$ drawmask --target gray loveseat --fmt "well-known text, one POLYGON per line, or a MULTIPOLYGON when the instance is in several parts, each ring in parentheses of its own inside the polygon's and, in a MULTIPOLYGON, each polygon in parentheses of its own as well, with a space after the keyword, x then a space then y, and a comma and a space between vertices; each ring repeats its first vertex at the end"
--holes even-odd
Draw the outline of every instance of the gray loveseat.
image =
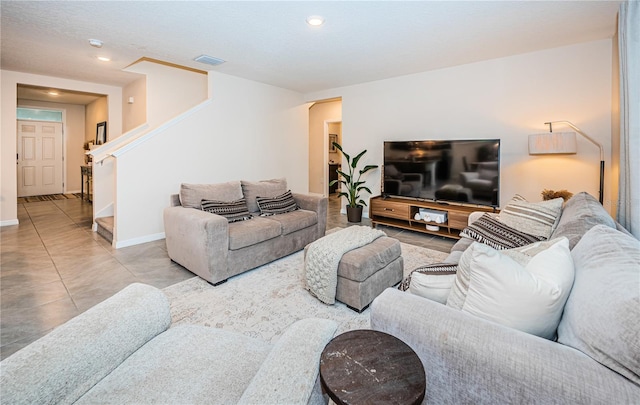
POLYGON ((239 181, 217 184, 182 184, 179 195, 172 196, 172 206, 164 209, 164 224, 168 254, 171 259, 214 285, 222 283, 231 277, 303 249, 308 244, 323 236, 326 230, 327 199, 319 196, 291 193, 299 209, 291 212, 262 217, 255 197, 275 197, 287 191, 286 179, 276 179, 258 182, 239 181), (248 220, 230 222, 223 216, 206 212, 200 209, 202 199, 231 202, 245 197, 249 211, 253 217, 248 220))
POLYGON ((168 300, 161 290, 142 284, 132 284, 117 294, 57 328, 47 335, 0 362, 0 384, 3 404, 93 404, 97 403, 120 404, 229 404, 233 403, 290 404, 326 403, 319 388, 318 371, 321 352, 334 334, 337 326, 332 320, 306 319, 292 324, 273 345, 240 334, 205 326, 183 325, 172 327, 168 300))
MULTIPOLYGON (((565 236, 569 239, 575 271, 575 279, 557 331, 557 341, 548 340, 482 319, 419 296, 393 289, 386 289, 371 305, 371 324, 373 329, 387 332, 403 340, 417 352, 424 365, 427 382, 426 403, 484 404, 525 403, 640 404, 640 243, 617 225, 599 203, 587 193, 579 193, 567 202, 551 238, 565 236)), ((462 250, 471 244, 462 239, 455 247, 447 261, 454 262, 462 250)))

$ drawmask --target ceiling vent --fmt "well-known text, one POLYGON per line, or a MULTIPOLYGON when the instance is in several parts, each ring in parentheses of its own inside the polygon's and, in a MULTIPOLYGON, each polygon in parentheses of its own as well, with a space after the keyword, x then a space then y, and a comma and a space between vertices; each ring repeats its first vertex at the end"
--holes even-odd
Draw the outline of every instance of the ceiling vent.
POLYGON ((214 66, 221 65, 219 64, 225 63, 225 60, 206 55, 197 56, 194 60, 201 63, 208 64, 214 66))

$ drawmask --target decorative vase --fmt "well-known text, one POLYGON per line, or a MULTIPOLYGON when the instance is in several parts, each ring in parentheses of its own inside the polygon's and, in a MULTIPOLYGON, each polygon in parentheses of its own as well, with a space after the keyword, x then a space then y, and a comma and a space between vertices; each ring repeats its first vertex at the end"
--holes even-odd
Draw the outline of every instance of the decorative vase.
POLYGON ((348 222, 352 223, 356 223, 361 222, 362 218, 362 215, 363 207, 361 206, 352 207, 348 205, 346 206, 347 216, 348 222))

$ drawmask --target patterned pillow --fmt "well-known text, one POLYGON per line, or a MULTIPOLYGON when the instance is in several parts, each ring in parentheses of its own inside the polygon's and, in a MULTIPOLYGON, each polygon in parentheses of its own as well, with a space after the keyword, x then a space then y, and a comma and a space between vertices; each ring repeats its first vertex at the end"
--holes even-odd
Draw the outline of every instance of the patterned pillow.
POLYGON ((406 277, 402 281, 398 286, 398 289, 402 291, 407 291, 409 288, 412 276, 415 272, 419 273, 437 275, 451 275, 456 273, 458 266, 457 264, 443 263, 437 263, 419 267, 415 269, 406 277))
POLYGON ((251 219, 253 216, 249 213, 246 201, 244 198, 229 202, 213 200, 207 200, 203 199, 201 202, 201 207, 203 211, 223 216, 223 217, 227 218, 228 222, 233 222, 247 220, 251 219))
MULTIPOLYGON (((547 239, 546 237, 531 235, 513 228, 494 218, 490 214, 485 213, 477 220, 465 228, 460 234, 460 236, 467 237, 490 246, 497 250, 509 249, 527 245, 536 242, 547 239)), ((500 215, 502 219, 502 211, 500 215)))
POLYGON ((500 213, 500 221, 507 225, 520 231, 525 231, 530 234, 542 237, 548 239, 552 233, 556 225, 561 213, 564 200, 560 198, 539 202, 529 202, 517 194, 500 213))
POLYGON ((407 291, 414 295, 420 296, 445 305, 456 277, 457 264, 447 263, 439 263, 420 267, 414 270, 404 279, 398 287, 401 291, 407 291))
POLYGON ((256 197, 256 201, 261 213, 260 216, 268 216, 281 214, 294 211, 299 209, 292 195, 290 189, 284 193, 273 198, 265 197, 256 197))

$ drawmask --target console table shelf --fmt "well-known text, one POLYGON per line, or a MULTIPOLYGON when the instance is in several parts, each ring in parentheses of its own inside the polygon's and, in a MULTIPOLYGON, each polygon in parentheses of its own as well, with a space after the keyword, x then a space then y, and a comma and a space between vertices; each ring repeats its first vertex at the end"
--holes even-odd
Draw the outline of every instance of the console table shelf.
POLYGON ((390 197, 384 198, 379 195, 370 199, 370 218, 374 227, 378 224, 430 234, 456 239, 460 238, 459 233, 467 226, 469 214, 477 211, 486 212, 497 212, 497 210, 491 207, 453 205, 434 202, 403 199, 390 197), (415 215, 421 208, 440 211, 447 213, 447 221, 442 223, 430 222, 414 219, 415 215), (427 230, 426 225, 435 225, 439 227, 439 230, 427 230))

